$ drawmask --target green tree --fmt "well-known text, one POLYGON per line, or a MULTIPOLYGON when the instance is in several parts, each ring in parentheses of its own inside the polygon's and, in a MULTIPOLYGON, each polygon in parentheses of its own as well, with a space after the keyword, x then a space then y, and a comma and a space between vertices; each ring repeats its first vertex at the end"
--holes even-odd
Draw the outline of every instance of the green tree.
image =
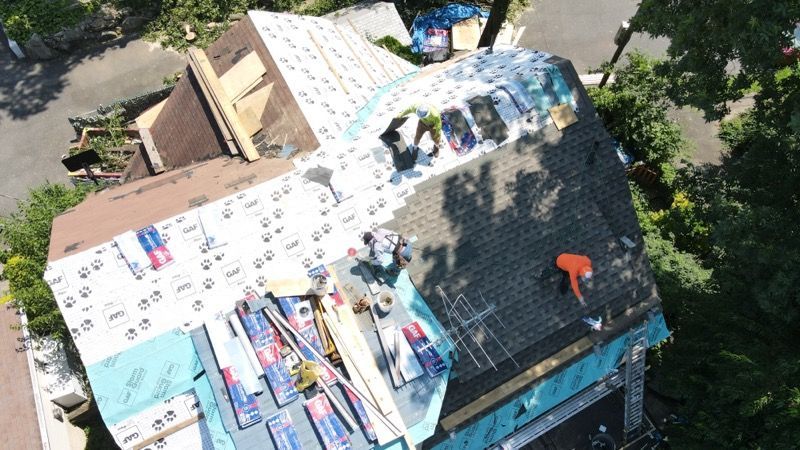
POLYGON ((667 175, 667 182, 671 181, 672 164, 676 157, 684 152, 686 145, 679 126, 668 118, 667 111, 672 105, 667 95, 669 80, 655 71, 658 61, 635 51, 628 54, 628 62, 615 73, 616 82, 603 88, 589 88, 589 94, 598 112, 610 133, 621 142, 625 149, 632 152, 636 158, 667 175))
POLYGON ((680 105, 692 105, 704 110, 709 118, 721 118, 727 111, 726 102, 740 98, 754 83, 771 84, 775 69, 783 59, 782 49, 789 46, 792 31, 800 18, 800 2, 792 0, 643 0, 632 22, 633 29, 658 37, 669 37, 668 59, 660 68, 673 82, 670 86, 670 96, 680 105))
POLYGON ((46 184, 30 191, 28 200, 18 202, 18 211, 0 219, 0 241, 6 247, 4 276, 8 279, 10 292, 5 300, 11 300, 16 308, 24 311, 28 319, 28 330, 35 335, 53 335, 58 338, 68 339, 69 335, 51 290, 43 279, 47 260, 52 222, 57 215, 81 202, 88 191, 82 188, 73 189, 57 184, 46 184))

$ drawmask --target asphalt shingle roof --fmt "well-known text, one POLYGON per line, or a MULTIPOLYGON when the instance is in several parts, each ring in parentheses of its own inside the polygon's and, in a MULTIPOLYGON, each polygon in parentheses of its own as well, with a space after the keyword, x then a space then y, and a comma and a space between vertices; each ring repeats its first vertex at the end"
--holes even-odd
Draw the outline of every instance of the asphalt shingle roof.
MULTIPOLYGON (((559 292, 560 273, 540 278, 542 270, 553 265, 557 255, 563 252, 586 254, 593 260, 594 278, 590 286, 581 286, 592 316, 602 315, 608 321, 644 300, 653 300, 657 294, 623 169, 602 124, 586 98, 580 98, 579 122, 560 132, 552 125, 417 186, 415 194, 407 199, 407 206, 396 212, 396 219, 385 226, 405 234, 418 236, 413 263, 407 268, 416 286, 443 324, 449 323, 436 287, 440 285, 451 299, 463 292, 476 306, 480 304, 479 290, 496 308, 496 313, 505 328, 492 319, 486 321, 520 366, 516 367, 489 338, 482 343, 500 369, 496 373, 484 358, 479 368, 464 351, 454 369, 459 377, 449 383, 442 414, 442 418, 590 332, 580 318, 586 313, 570 291, 562 296, 559 292), (637 245, 627 253, 618 240, 625 235, 637 245)), ((577 76, 567 60, 558 63, 574 87, 577 76)))

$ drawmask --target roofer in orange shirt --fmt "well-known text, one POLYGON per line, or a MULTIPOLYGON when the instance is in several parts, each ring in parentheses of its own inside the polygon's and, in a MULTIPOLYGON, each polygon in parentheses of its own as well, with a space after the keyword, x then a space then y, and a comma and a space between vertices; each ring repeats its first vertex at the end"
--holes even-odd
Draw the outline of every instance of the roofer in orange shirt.
POLYGON ((573 292, 583 306, 587 306, 581 293, 579 288, 578 277, 580 276, 583 281, 589 281, 592 276, 592 270, 591 261, 588 256, 565 253, 561 253, 556 260, 556 265, 562 272, 562 278, 560 288, 561 293, 565 294, 568 289, 567 279, 569 278, 573 292))

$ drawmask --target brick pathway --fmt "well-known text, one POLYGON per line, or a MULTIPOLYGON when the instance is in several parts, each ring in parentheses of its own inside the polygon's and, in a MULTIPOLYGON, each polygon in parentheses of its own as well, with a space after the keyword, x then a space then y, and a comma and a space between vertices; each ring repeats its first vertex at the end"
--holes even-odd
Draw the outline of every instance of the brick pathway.
POLYGON ((8 308, 4 305, 0 305, 0 397, 3 401, 0 410, 0 423, 4 424, 3 431, 0 435, 0 448, 7 449, 41 449, 42 447, 32 389, 32 385, 25 352, 16 352, 21 344, 17 339, 22 337, 21 332, 10 328, 11 324, 18 324, 19 320, 13 309, 8 308))

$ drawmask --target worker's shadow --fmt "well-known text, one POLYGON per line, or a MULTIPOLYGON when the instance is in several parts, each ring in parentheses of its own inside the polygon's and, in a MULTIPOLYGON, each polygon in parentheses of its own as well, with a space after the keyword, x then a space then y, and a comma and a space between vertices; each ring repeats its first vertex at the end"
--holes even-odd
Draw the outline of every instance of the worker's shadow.
POLYGON ((393 163, 396 171, 400 172, 414 168, 419 155, 419 147, 414 147, 410 151, 408 145, 398 131, 394 130, 386 133, 380 136, 381 141, 388 147, 391 152, 393 163))

